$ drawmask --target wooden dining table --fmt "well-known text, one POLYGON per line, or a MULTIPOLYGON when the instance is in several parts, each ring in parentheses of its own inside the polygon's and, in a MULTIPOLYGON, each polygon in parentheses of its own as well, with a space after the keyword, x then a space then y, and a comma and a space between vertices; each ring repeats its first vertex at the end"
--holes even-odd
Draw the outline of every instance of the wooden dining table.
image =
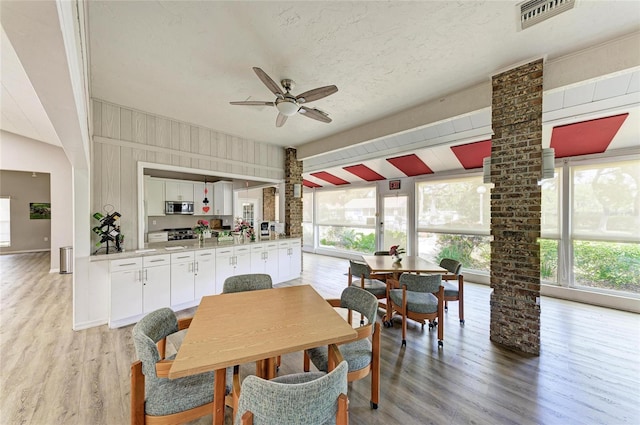
POLYGON ((378 255, 363 255, 362 258, 371 270, 372 273, 389 274, 393 274, 396 281, 401 274, 406 272, 425 273, 434 273, 447 274, 448 270, 436 264, 430 262, 418 256, 404 256, 400 262, 396 262, 392 256, 378 255))
POLYGON ((203 297, 169 372, 169 379, 178 378, 215 370, 213 425, 220 425, 224 423, 226 368, 255 361, 262 365, 257 373, 267 380, 275 376, 275 357, 316 347, 347 342, 355 339, 357 334, 350 324, 309 285, 301 285, 262 290, 224 294, 203 297))

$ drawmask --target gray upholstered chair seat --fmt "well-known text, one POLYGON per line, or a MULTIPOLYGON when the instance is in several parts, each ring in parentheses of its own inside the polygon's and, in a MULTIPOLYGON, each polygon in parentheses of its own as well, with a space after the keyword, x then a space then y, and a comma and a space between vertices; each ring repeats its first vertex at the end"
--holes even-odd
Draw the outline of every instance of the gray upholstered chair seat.
POLYGON ((347 394, 347 364, 343 361, 330 373, 302 373, 279 377, 272 380, 265 380, 252 375, 246 377, 243 382, 234 424, 240 424, 242 415, 249 410, 253 415, 253 424, 258 425, 276 424, 285 425, 316 425, 335 424, 335 418, 338 407, 338 397, 342 394, 347 394))
MULTIPOLYGON (((384 297, 386 294, 386 284, 380 280, 374 279, 368 279, 364 278, 364 288, 362 288, 376 296, 380 296, 384 297)), ((361 288, 361 281, 355 281, 350 285, 356 287, 361 288)))
MULTIPOLYGON (((407 291, 407 306, 409 310, 418 313, 436 313, 438 308, 438 298, 431 293, 407 291)), ((402 289, 392 289, 389 295, 395 304, 402 307, 402 301, 403 293, 402 289)))
MULTIPOLYGON (((210 372, 177 379, 155 378, 148 377, 145 381, 145 413, 149 415, 159 416, 172 414, 187 410, 209 403, 213 402, 214 386, 214 373, 210 372)), ((226 394, 230 394, 233 375, 233 371, 230 367, 227 371, 227 378, 226 394)))
MULTIPOLYGON (((348 364, 348 372, 352 372, 360 370, 370 365, 372 360, 372 345, 370 339, 362 339, 351 343, 339 345, 339 349, 344 359, 348 364)), ((321 371, 326 372, 328 361, 328 351, 327 347, 319 347, 307 350, 311 362, 321 371)))
POLYGON ((455 284, 451 283, 448 281, 443 281, 444 289, 444 293, 445 297, 457 297, 459 292, 458 290, 458 286, 455 284))

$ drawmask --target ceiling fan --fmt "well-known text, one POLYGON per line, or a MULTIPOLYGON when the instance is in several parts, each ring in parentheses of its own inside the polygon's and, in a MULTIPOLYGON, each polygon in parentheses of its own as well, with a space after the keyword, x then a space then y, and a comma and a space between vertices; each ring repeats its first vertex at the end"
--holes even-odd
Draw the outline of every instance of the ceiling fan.
POLYGON ((230 102, 231 105, 274 106, 278 109, 278 115, 276 121, 276 127, 282 127, 286 121, 288 117, 299 113, 305 116, 322 122, 329 123, 332 121, 325 112, 315 108, 308 107, 304 105, 309 102, 321 99, 337 92, 338 88, 334 85, 321 87, 307 91, 297 96, 292 95, 290 91, 294 89, 295 85, 294 81, 290 79, 285 79, 281 80, 281 84, 285 91, 283 92, 274 80, 269 77, 260 67, 252 67, 258 77, 272 93, 276 95, 276 100, 271 102, 265 101, 240 101, 230 102))

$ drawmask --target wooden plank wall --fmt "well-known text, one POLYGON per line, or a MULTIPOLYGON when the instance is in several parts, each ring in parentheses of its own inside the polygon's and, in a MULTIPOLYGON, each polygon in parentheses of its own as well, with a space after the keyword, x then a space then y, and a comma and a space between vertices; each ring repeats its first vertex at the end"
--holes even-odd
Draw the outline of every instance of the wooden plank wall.
MULTIPOLYGON (((134 110, 92 98, 93 130, 91 200, 92 212, 109 212, 115 210, 122 214, 121 229, 125 237, 125 249, 137 248, 138 217, 137 212, 137 165, 139 161, 164 165, 172 165, 210 172, 219 172, 221 177, 227 174, 241 175, 247 178, 258 177, 280 180, 284 178, 284 149, 277 146, 232 136, 210 129, 168 118, 134 110)), ((92 244, 99 240, 92 233, 92 244)))

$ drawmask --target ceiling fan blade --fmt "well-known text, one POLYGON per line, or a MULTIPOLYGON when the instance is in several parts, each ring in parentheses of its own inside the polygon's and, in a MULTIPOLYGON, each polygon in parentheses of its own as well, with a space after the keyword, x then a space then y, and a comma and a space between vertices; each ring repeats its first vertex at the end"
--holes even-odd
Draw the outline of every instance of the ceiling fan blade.
POLYGON ((281 113, 278 113, 278 115, 276 121, 276 127, 282 127, 285 123, 287 120, 288 116, 281 113))
POLYGON ((310 90, 301 94, 296 97, 296 101, 301 102, 309 102, 321 99, 337 92, 338 88, 334 85, 329 85, 331 86, 326 86, 310 90))
POLYGON ((261 101, 233 101, 235 102, 230 102, 231 105, 245 105, 264 106, 264 105, 271 106, 275 106, 275 102, 261 101))
POLYGON ((271 79, 261 68, 257 67, 253 67, 254 72, 256 73, 259 78, 271 92, 280 98, 284 96, 278 84, 271 79))
POLYGON ((303 106, 301 106, 300 111, 299 111, 302 115, 325 123, 329 123, 333 121, 327 116, 327 115, 316 109, 303 106))

